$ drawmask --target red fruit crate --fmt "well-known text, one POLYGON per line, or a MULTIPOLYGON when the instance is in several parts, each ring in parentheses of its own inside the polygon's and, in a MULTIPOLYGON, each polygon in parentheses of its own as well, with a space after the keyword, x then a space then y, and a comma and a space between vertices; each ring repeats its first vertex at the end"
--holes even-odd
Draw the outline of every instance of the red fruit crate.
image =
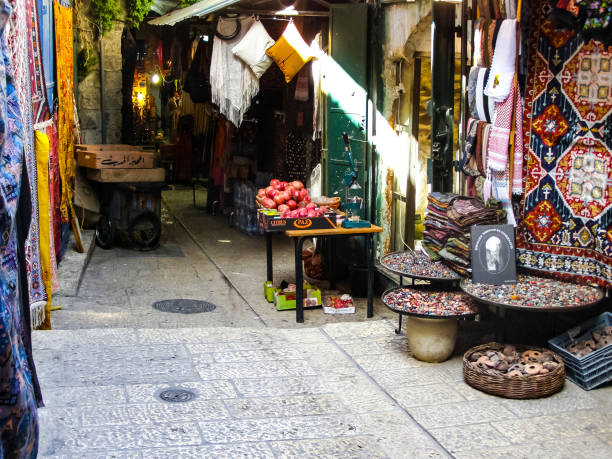
POLYGON ((279 215, 269 215, 265 213, 267 211, 259 209, 258 214, 258 220, 260 225, 264 231, 273 232, 280 232, 290 230, 325 229, 333 229, 337 227, 336 219, 337 215, 335 212, 330 212, 321 217, 285 218, 279 215))

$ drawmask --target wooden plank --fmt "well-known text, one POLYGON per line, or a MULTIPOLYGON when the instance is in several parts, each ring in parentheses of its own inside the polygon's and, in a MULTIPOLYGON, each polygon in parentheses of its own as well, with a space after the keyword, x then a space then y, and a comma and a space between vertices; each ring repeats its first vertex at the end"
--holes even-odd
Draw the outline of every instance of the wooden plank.
POLYGON ((142 146, 138 146, 123 144, 78 144, 74 146, 76 150, 101 151, 121 151, 142 150, 143 148, 142 146))
POLYGON ((113 152, 109 151, 99 152, 77 151, 77 162, 79 166, 94 169, 101 169, 114 168, 118 169, 135 168, 153 168, 153 155, 151 152, 137 151, 133 151, 113 152))
POLYGON ((285 234, 290 237, 313 237, 322 236, 345 235, 352 235, 374 233, 382 232, 382 228, 375 225, 370 226, 372 227, 364 228, 344 228, 340 226, 336 228, 330 229, 297 230, 291 230, 285 231, 285 234))
POLYGON ((162 168, 153 168, 151 169, 87 169, 87 175, 90 180, 105 183, 136 182, 165 182, 165 170, 162 168))

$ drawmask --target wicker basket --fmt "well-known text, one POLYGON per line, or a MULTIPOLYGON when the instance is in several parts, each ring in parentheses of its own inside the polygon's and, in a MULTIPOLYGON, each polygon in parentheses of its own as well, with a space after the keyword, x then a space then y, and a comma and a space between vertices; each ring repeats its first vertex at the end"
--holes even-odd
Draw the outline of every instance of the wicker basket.
POLYGON ((317 197, 312 199, 312 203, 313 202, 319 206, 326 206, 330 208, 331 209, 337 210, 339 206, 341 201, 341 197, 330 197, 332 198, 324 197, 317 197))
POLYGON ((480 368, 468 359, 473 353, 492 350, 499 351, 503 350, 504 344, 494 342, 470 348, 463 356, 463 373, 465 382, 471 386, 481 391, 506 398, 519 399, 531 399, 549 396, 561 390, 565 381, 565 369, 562 359, 556 354, 547 349, 530 346, 516 346, 517 351, 534 350, 552 353, 554 359, 559 365, 556 369, 546 374, 512 378, 494 371, 480 368))

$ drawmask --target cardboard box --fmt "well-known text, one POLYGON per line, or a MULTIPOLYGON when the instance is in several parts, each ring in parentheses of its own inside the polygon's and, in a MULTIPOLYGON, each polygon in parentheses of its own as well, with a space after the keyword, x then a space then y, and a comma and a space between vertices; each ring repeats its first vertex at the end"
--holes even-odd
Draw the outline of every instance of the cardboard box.
POLYGON ((153 168, 153 153, 140 150, 135 150, 113 151, 112 150, 104 151, 77 150, 77 162, 79 166, 94 169, 116 169, 139 168, 153 168))
MULTIPOLYGON (((304 283, 304 309, 317 308, 322 305, 321 294, 321 290, 307 283, 304 283)), ((283 294, 278 288, 274 293, 274 302, 277 310, 290 310, 296 308, 296 301, 295 292, 283 294)))
POLYGON ((271 232, 280 232, 290 230, 321 229, 331 229, 336 228, 336 212, 331 212, 322 217, 316 217, 310 218, 306 217, 300 218, 284 218, 279 215, 267 215, 264 210, 260 209, 258 212, 259 225, 266 231, 271 232))
POLYGON ((274 303, 274 293, 280 291, 280 289, 274 287, 272 282, 268 281, 267 280, 264 284, 264 295, 266 299, 269 303, 274 303))

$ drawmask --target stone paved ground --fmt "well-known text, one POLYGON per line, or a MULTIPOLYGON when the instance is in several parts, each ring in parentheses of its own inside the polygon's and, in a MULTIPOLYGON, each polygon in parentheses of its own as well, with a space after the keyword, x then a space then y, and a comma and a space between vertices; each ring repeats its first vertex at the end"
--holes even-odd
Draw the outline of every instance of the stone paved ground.
POLYGON ((518 458, 582 457, 601 458, 612 457, 612 386, 586 393, 568 381, 563 392, 546 399, 530 401, 505 400, 475 391, 462 382, 461 361, 458 357, 439 365, 421 363, 411 357, 404 336, 395 336, 392 323, 386 321, 334 324, 308 329, 234 328, 59 330, 34 333, 35 355, 47 407, 40 410, 41 428, 41 457, 161 457, 315 457, 406 458, 413 457, 518 458), (168 387, 186 387, 198 395, 192 402, 172 404, 158 400, 157 393, 168 387))
MULTIPOLYGON (((245 256, 242 263, 236 261, 216 242, 224 228, 215 220, 198 225, 193 214, 188 226, 200 244, 207 244, 210 258, 166 215, 164 244, 156 252, 136 253, 122 249, 107 251, 95 250, 77 297, 60 297, 63 308, 54 315, 54 331, 34 333, 34 354, 47 407, 39 410, 41 430, 40 457, 78 458, 305 457, 408 458, 412 457, 511 458, 612 458, 612 385, 586 393, 568 381, 563 391, 546 399, 527 401, 507 400, 480 393, 463 383, 460 354, 441 364, 428 364, 412 359, 404 335, 395 335, 393 322, 379 310, 375 320, 364 321, 363 312, 352 317, 353 322, 326 323, 325 316, 311 312, 304 327, 257 299, 261 291, 240 295, 233 286, 247 293, 250 283, 260 285, 262 272, 254 267, 263 254, 258 242, 225 229, 226 237, 234 241, 233 251, 245 256), (177 297, 206 299, 219 305, 216 312, 192 315, 160 313, 150 308, 154 300, 177 297), (191 402, 171 404, 156 397, 164 388, 188 388, 198 396, 191 402), (254 268, 254 281, 240 274, 254 268)), ((290 268, 280 262, 280 275, 290 275, 290 268)))

